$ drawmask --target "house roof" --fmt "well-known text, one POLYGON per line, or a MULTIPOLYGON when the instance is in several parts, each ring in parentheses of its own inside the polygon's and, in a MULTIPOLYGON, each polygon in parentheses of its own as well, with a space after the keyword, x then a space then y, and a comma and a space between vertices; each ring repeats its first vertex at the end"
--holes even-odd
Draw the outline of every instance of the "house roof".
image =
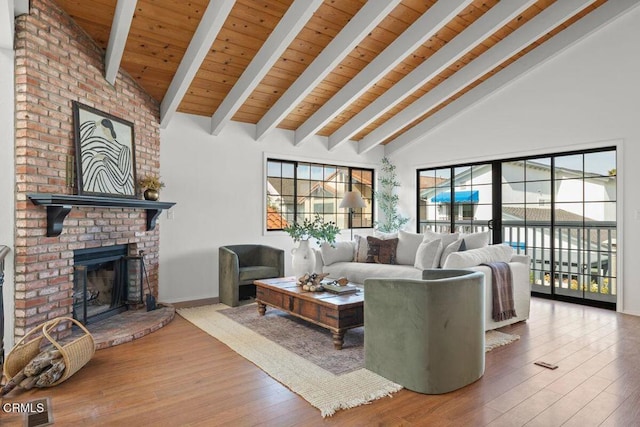
POLYGON ((289 225, 286 219, 274 208, 268 205, 267 210, 267 230, 280 229, 284 228, 289 225))
MULTIPOLYGON (((320 189, 336 195, 338 191, 331 181, 344 171, 339 169, 331 174, 323 181, 315 181, 307 194, 298 194, 297 203, 299 204, 303 203, 306 199, 320 189)), ((282 194, 289 195, 294 195, 294 181, 291 179, 269 178, 269 180, 274 179, 279 180, 283 190, 282 194)), ((354 173, 353 178, 355 182, 370 186, 372 185, 372 181, 367 174, 358 173, 354 173)), ((268 194, 274 196, 280 194, 273 184, 268 181, 268 194)))
POLYGON ((256 140, 269 133, 274 127, 295 130, 295 145, 303 145, 313 135, 329 136, 328 150, 351 140, 358 141, 358 153, 363 153, 383 143, 391 151, 417 141, 437 125, 506 84, 634 6, 633 2, 594 0, 575 1, 523 0, 504 1, 494 0, 398 0, 376 1, 354 0, 192 0, 183 3, 170 0, 142 0, 127 3, 114 0, 55 0, 105 51, 105 75, 112 81, 120 69, 131 75, 148 93, 161 103, 161 127, 167 126, 176 111, 211 117, 213 135, 219 133, 231 120, 256 124, 256 140))
MULTIPOLYGON (((549 222, 551 217, 550 208, 523 207, 503 206, 502 211, 514 219, 532 221, 542 221, 549 222)), ((593 221, 592 219, 561 209, 555 209, 555 217, 556 221, 565 222, 572 222, 593 221)))

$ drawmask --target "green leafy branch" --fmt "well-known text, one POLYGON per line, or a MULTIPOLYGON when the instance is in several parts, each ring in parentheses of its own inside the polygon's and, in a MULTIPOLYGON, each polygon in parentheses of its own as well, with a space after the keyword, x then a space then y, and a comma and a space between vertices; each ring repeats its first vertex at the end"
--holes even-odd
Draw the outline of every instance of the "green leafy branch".
POLYGON ((295 242, 312 238, 316 239, 317 243, 327 242, 331 244, 335 243, 337 235, 340 233, 340 229, 333 221, 325 222, 323 217, 320 214, 316 213, 314 219, 305 218, 302 222, 295 222, 285 227, 283 230, 288 233, 295 242))

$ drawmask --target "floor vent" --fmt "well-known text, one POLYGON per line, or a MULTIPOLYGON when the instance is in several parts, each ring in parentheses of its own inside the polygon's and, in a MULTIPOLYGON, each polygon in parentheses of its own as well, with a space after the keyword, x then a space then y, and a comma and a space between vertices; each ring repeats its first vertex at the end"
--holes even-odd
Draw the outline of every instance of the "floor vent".
POLYGON ((25 427, 39 427, 53 425, 53 417, 51 407, 50 398, 39 399, 28 402, 32 411, 25 413, 25 427))

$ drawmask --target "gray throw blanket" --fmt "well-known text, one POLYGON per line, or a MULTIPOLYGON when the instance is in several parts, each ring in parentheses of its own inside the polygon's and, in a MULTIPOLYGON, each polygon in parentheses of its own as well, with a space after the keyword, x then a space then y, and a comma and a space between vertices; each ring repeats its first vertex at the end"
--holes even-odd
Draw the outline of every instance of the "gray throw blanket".
POLYGON ((513 281, 511 271, 509 266, 506 262, 483 263, 492 270, 492 285, 493 305, 492 317, 495 322, 506 320, 517 316, 515 309, 513 294, 513 281))

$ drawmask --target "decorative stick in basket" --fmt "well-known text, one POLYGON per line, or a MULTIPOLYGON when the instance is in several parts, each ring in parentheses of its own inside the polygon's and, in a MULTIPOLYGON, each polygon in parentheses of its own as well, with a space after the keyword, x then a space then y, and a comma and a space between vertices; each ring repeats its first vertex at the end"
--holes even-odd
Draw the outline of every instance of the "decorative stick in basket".
POLYGON ((9 381, 0 391, 0 397, 18 386, 26 389, 34 386, 39 387, 47 387, 54 386, 64 381, 76 372, 92 358, 95 352, 95 342, 89 331, 78 320, 67 317, 60 317, 46 322, 28 332, 14 347, 7 356, 4 365, 4 374, 9 381), (50 334, 64 321, 69 321, 80 328, 84 334, 65 344, 60 343, 50 334), (41 351, 40 347, 43 339, 47 339, 52 344, 53 348, 41 351), (43 334, 31 340, 30 339, 39 332, 43 334))
POLYGON ((34 386, 39 387, 45 387, 50 385, 62 376, 65 367, 63 358, 61 352, 56 349, 50 349, 41 352, 35 357, 18 373, 0 389, 0 396, 4 396, 16 387, 19 387, 26 390, 30 389, 34 386))

